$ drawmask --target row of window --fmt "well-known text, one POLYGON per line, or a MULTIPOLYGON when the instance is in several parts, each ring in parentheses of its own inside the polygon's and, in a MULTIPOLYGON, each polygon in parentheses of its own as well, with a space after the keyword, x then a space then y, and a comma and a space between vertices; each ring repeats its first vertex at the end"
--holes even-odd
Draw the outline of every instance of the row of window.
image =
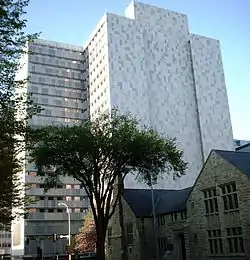
POLYGON ((99 94, 101 95, 97 95, 99 96, 91 103, 91 107, 93 107, 98 101, 99 103, 99 101, 104 95, 107 91, 107 89, 103 89, 105 90, 99 94))
POLYGON ((187 218, 187 212, 185 211, 181 211, 183 212, 176 212, 166 215, 158 216, 157 219, 157 225, 160 226, 165 226, 166 222, 166 218, 167 220, 171 215, 171 222, 174 222, 182 220, 186 220, 187 218))
POLYGON ((64 58, 69 57, 74 60, 79 60, 80 62, 83 58, 82 52, 75 50, 69 48, 69 49, 61 47, 51 46, 38 44, 34 44, 30 46, 30 51, 34 53, 45 54, 45 55, 61 57, 64 58))
MULTIPOLYGON (((55 94, 56 93, 59 96, 66 98, 71 98, 69 97, 76 98, 86 98, 86 93, 84 97, 84 95, 83 91, 78 89, 65 88, 64 91, 60 90, 56 90, 55 94)), ((41 88, 34 86, 33 87, 32 85, 31 90, 32 93, 48 95, 53 93, 50 93, 50 89, 45 87, 41 88)))
POLYGON ((97 49, 97 45, 101 43, 103 38, 105 35, 104 36, 103 32, 101 36, 101 32, 104 30, 102 30, 105 24, 104 22, 99 28, 95 35, 93 37, 88 46, 89 48, 90 50, 91 48, 90 55, 92 54, 91 51, 93 51, 94 53, 95 49, 96 47, 97 49))
POLYGON ((107 100, 105 100, 101 105, 97 107, 98 108, 94 110, 91 115, 93 118, 93 116, 98 114, 99 113, 103 112, 103 109, 106 104, 107 106, 107 100))
MULTIPOLYGON (((59 184, 61 185, 57 185, 57 189, 82 189, 81 185, 79 184, 59 184)), ((30 184, 29 184, 31 188, 42 188, 42 189, 46 186, 42 183, 32 183, 30 184)), ((28 175, 30 175, 29 173, 28 175)))
POLYGON ((236 185, 234 182, 221 186, 220 187, 220 196, 218 195, 216 187, 211 188, 207 190, 203 191, 206 214, 206 215, 217 214, 219 213, 219 199, 221 198, 223 202, 224 210, 224 212, 234 211, 239 209, 239 206, 237 193, 236 189, 236 185))
POLYGON ((67 112, 54 109, 54 110, 46 108, 42 111, 41 111, 40 115, 49 116, 59 117, 79 119, 84 119, 83 113, 76 112, 76 113, 71 112, 67 112))
POLYGON ((32 99, 35 104, 44 105, 48 105, 58 107, 63 107, 66 109, 72 110, 69 112, 79 112, 83 113, 88 109, 82 109, 80 110, 79 106, 84 106, 80 104, 78 99, 73 99, 69 101, 65 99, 61 98, 46 98, 39 96, 34 96, 33 94, 32 99))
POLYGON ((31 119, 33 120, 29 120, 29 124, 32 125, 37 125, 41 126, 50 125, 54 125, 69 124, 77 124, 86 119, 84 118, 80 119, 64 118, 58 118, 60 117, 52 118, 48 118, 44 116, 35 116, 31 119))
MULTIPOLYGON (((29 208, 28 211, 30 214, 35 213, 65 213, 66 211, 66 209, 58 208, 29 208)), ((87 213, 88 211, 88 209, 86 208, 69 208, 69 212, 72 213, 87 213)))
POLYGON ((36 65, 32 65, 30 71, 31 72, 36 73, 47 74, 51 76, 56 76, 70 78, 75 78, 80 80, 81 79, 84 77, 83 73, 78 71, 66 68, 65 69, 57 68, 50 68, 43 66, 36 65))
POLYGON ((168 241, 168 237, 161 237, 159 238, 158 239, 158 243, 159 255, 162 256, 164 255, 167 249, 168 241))
POLYGON ((55 196, 57 197, 49 196, 40 196, 39 199, 41 201, 83 201, 88 199, 88 197, 80 196, 82 197, 78 196, 55 196))
POLYGON ((11 237, 11 233, 3 233, 1 234, 0 235, 0 239, 5 238, 10 238, 11 237))
POLYGON ((234 227, 230 228, 226 228, 226 234, 225 238, 222 234, 221 229, 217 229, 209 230, 207 231, 208 235, 209 248, 210 254, 215 255, 222 255, 226 253, 234 254, 238 254, 245 253, 245 248, 243 236, 241 227, 234 227))
MULTIPOLYGON (((90 89, 94 89, 92 88, 96 86, 97 88, 97 89, 103 85, 104 85, 105 80, 106 82, 107 73, 104 72, 108 69, 107 68, 105 65, 99 72, 100 73, 97 73, 93 79, 91 77, 90 80, 90 89)), ((97 92, 95 90, 95 88, 93 92, 97 92)))
POLYGON ((96 82, 99 77, 98 78, 99 73, 96 78, 92 81, 90 82, 90 86, 92 86, 96 85, 97 86, 93 89, 94 90, 90 92, 90 96, 91 96, 95 95, 93 94, 96 93, 98 89, 102 87, 106 81, 107 78, 106 75, 103 75, 103 78, 98 81, 100 82, 96 82))
POLYGON ((100 56, 104 51, 105 46, 107 46, 107 42, 104 42, 100 44, 97 46, 98 47, 93 50, 95 51, 90 52, 89 57, 89 66, 94 65, 92 66, 96 66, 97 62, 99 61, 98 58, 98 56, 100 60, 100 56))
POLYGON ((82 69, 84 68, 84 64, 82 61, 78 60, 72 60, 61 58, 59 58, 48 56, 36 54, 30 56, 30 60, 34 62, 46 65, 51 65, 58 66, 66 68, 78 69, 82 69))
POLYGON ((50 76, 43 76, 39 75, 39 76, 35 74, 32 74, 30 78, 29 84, 30 83, 35 83, 49 85, 60 87, 60 86, 63 87, 72 86, 76 88, 83 88, 83 82, 80 80, 78 80, 70 78, 71 79, 54 78, 50 76))
POLYGON ((11 243, 0 243, 0 248, 10 248, 11 247, 11 243))
MULTIPOLYGON (((133 246, 134 244, 134 238, 135 240, 134 233, 134 228, 133 223, 129 222, 131 223, 127 223, 125 224, 125 228, 126 242, 127 246, 133 246)), ((107 234, 107 243, 108 247, 111 247, 112 245, 112 235, 113 237, 112 227, 108 227, 107 234)))

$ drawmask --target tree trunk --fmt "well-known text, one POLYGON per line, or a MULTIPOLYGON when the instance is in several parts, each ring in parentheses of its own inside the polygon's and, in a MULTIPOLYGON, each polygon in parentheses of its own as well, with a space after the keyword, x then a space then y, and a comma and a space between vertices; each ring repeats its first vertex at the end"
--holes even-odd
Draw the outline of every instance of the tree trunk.
POLYGON ((123 188, 122 176, 119 175, 118 178, 118 194, 119 198, 118 202, 119 208, 119 221, 121 232, 121 259, 124 260, 128 260, 128 254, 127 250, 126 237, 124 223, 123 209, 122 198, 123 188))
POLYGON ((105 260, 106 255, 105 250, 105 245, 106 235, 105 237, 106 231, 104 225, 104 219, 102 219, 99 215, 98 218, 98 225, 96 227, 97 236, 96 247, 97 260, 105 260))
POLYGON ((105 252, 105 238, 104 241, 99 236, 97 239, 96 248, 97 260, 105 260, 106 255, 105 252))

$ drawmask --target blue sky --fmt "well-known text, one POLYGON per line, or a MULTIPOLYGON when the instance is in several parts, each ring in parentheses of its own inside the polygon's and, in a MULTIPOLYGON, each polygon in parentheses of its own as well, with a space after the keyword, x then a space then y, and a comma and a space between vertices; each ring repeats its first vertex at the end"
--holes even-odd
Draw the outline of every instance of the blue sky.
MULTIPOLYGON (((250 0, 211 0, 207 1, 193 0, 142 0, 142 2, 155 5, 188 15, 190 32, 214 38, 220 40, 228 94, 234 137, 241 139, 250 139, 250 66, 250 0)), ((27 15, 28 25, 26 31, 30 33, 35 32, 41 32, 41 38, 51 40, 82 46, 105 11, 123 14, 126 7, 131 0, 30 0, 30 4, 27 10, 27 15)))

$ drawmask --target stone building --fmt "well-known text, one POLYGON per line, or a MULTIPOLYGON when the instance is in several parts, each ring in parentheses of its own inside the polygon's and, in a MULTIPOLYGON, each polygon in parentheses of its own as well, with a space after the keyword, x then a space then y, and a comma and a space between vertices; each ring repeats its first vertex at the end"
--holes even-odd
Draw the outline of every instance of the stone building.
MULTIPOLYGON (((166 252, 168 245, 176 244, 171 253, 173 259, 185 259, 185 249, 184 234, 187 222, 186 201, 191 190, 191 188, 187 188, 182 190, 154 190, 155 210, 157 215, 156 222, 156 227, 154 230, 152 203, 152 191, 149 189, 125 189, 123 196, 124 222, 129 259, 135 259, 148 260, 155 259, 157 248, 161 260, 166 252)), ((117 260, 121 254, 120 228, 119 219, 119 213, 117 209, 114 215, 110 222, 107 234, 107 242, 109 257, 110 260, 117 260)))
MULTIPOLYGON (((196 260, 223 259, 227 260, 250 259, 250 184, 249 180, 250 174, 250 153, 246 152, 213 150, 210 154, 193 187, 181 190, 154 190, 154 197, 156 217, 156 226, 153 220, 152 193, 150 189, 125 189, 123 195, 124 223, 129 260, 137 259, 144 260, 155 260, 158 253, 159 259, 176 260, 196 260)), ((116 260, 121 259, 121 237, 118 208, 110 222, 107 234, 107 247, 110 260, 116 260)))
POLYGON ((214 150, 210 155, 197 179, 192 191, 187 202, 189 234, 187 238, 189 245, 188 259, 250 259, 250 184, 249 180, 250 174, 250 153, 246 152, 234 152, 214 150))

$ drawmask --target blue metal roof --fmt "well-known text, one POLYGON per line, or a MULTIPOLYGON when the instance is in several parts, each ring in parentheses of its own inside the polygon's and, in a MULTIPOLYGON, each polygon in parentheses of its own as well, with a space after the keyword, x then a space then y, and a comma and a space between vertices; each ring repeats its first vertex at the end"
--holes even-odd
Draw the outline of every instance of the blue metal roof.
MULTIPOLYGON (((178 212, 182 211, 186 209, 186 202, 193 187, 190 187, 185 189, 179 190, 173 190, 155 189, 154 191, 155 207, 157 215, 170 213, 173 212, 178 212)), ((153 212, 152 205, 152 196, 151 189, 124 189, 123 197, 127 202, 137 217, 151 217, 153 212)), ((243 173, 250 177, 250 153, 248 152, 227 151, 221 150, 213 150, 224 159, 232 165, 237 168, 243 173)))
POLYGON ((217 150, 213 150, 218 154, 222 157, 222 158, 226 160, 235 167, 237 168, 243 173, 250 177, 250 152, 231 151, 217 150))
MULTIPOLYGON (((186 188, 188 189, 176 190, 171 190, 155 189, 154 191, 155 207, 157 215, 164 214, 181 211, 185 210, 186 206, 186 201, 192 188, 186 188)), ((123 197, 127 202, 137 217, 148 217, 152 216, 153 211, 152 204, 152 196, 151 189, 124 189, 123 197)))

